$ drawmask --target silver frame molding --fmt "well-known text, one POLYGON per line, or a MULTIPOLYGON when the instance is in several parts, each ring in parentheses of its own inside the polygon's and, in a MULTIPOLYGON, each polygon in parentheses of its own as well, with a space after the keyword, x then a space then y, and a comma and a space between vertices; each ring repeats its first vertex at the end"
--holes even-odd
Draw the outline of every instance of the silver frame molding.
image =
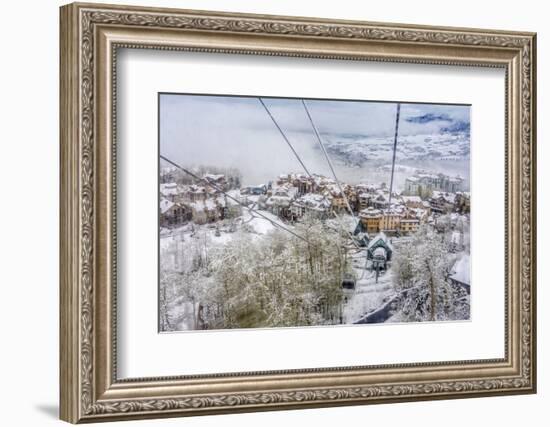
POLYGON ((60 246, 60 418, 71 423, 254 411, 529 393, 536 392, 536 128, 535 105, 536 37, 534 33, 330 20, 77 3, 61 7, 60 118, 61 159, 60 246), (259 372, 163 378, 116 379, 116 59, 118 48, 156 49, 351 60, 496 67, 506 69, 506 86, 502 92, 506 100, 505 183, 506 188, 505 237, 505 355, 503 359, 259 372))

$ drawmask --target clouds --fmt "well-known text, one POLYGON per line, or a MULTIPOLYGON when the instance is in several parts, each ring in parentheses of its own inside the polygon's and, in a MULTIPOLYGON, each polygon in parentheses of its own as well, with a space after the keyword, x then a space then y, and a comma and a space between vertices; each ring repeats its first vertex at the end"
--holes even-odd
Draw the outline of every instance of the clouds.
MULTIPOLYGON (((246 184, 262 183, 283 171, 301 171, 301 166, 291 152, 257 98, 240 98, 208 97, 176 95, 162 95, 160 99, 160 152, 165 156, 187 165, 207 165, 240 168, 246 184)), ((308 159, 315 156, 312 136, 303 132, 305 124, 295 118, 295 105, 284 105, 280 103, 271 110, 281 127, 287 132, 300 156, 308 159)), ((270 110, 272 105, 267 100, 270 110)))
MULTIPOLYGON (((160 152, 165 156, 186 165, 208 164, 216 166, 237 167, 242 171, 246 181, 248 176, 259 183, 284 171, 302 171, 300 164, 294 156, 257 98, 247 97, 162 94, 160 98, 160 152)), ((373 136, 385 137, 393 134, 395 127, 396 104, 383 102, 316 100, 305 100, 318 130, 324 135, 373 136)), ((300 99, 262 98, 308 168, 317 172, 329 174, 326 163, 319 152, 317 142, 300 99)), ((414 104, 401 104, 400 135, 433 134, 443 132, 457 132, 469 125, 469 106, 414 104)))

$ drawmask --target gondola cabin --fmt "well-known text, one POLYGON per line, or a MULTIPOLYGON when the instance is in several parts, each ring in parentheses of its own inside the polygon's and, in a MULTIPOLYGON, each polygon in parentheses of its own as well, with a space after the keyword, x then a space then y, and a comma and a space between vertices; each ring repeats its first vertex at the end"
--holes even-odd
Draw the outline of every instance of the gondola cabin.
POLYGON ((372 264, 372 269, 380 271, 381 270, 386 270, 387 264, 387 253, 384 247, 378 247, 373 251, 372 264))
POLYGON ((367 248, 367 257, 371 262, 372 269, 378 271, 387 269, 388 264, 391 260, 393 252, 393 247, 390 241, 385 233, 381 232, 372 239, 369 244, 367 248))
POLYGON ((343 276, 342 283, 342 288, 345 289, 350 290, 354 290, 356 285, 356 281, 354 276, 351 274, 346 274, 343 276))

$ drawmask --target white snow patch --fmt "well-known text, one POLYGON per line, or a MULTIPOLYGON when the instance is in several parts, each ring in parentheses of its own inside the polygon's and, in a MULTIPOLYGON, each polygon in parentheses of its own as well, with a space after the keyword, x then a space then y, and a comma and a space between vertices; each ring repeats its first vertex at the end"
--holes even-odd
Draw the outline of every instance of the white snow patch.
POLYGON ((455 264, 453 268, 453 273, 450 277, 455 280, 465 284, 470 284, 470 257, 468 254, 464 254, 455 264))

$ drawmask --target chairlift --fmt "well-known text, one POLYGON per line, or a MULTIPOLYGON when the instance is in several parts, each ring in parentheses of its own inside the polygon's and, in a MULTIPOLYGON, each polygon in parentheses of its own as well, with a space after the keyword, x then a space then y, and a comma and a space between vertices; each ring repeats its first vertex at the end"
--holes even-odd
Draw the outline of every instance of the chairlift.
POLYGON ((342 284, 342 288, 345 289, 351 290, 355 290, 356 284, 356 280, 354 275, 350 273, 346 273, 343 275, 342 284))

